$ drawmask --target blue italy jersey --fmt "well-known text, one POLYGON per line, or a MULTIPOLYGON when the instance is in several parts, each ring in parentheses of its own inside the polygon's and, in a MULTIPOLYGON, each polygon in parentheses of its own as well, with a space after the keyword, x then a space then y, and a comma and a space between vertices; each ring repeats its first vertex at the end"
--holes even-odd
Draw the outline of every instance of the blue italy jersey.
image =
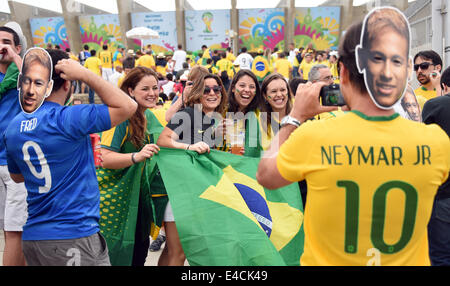
MULTIPOLYGON (((14 89, 8 91, 0 97, 0 136, 2 136, 11 120, 18 114, 21 110, 18 98, 18 90, 14 89)), ((2 140, 0 140, 0 165, 7 165, 6 151, 2 140)), ((3 81, 4 74, 0 73, 0 82, 3 81)))
POLYGON ((25 179, 25 185, 28 191, 28 220, 23 229, 23 240, 43 240, 74 239, 89 236, 99 231, 99 211, 100 197, 91 144, 89 134, 100 132, 111 128, 110 114, 106 105, 82 105, 67 107, 51 102, 44 102, 40 108, 32 114, 21 113, 12 120, 5 133, 5 139, 9 171, 13 174, 22 174, 25 179))

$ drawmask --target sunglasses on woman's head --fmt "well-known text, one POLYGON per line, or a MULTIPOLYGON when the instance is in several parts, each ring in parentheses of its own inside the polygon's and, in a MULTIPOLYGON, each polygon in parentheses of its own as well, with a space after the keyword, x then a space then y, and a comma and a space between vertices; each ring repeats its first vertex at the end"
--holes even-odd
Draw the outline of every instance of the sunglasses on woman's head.
MULTIPOLYGON (((214 86, 212 89, 214 92, 214 93, 218 95, 219 93, 220 95, 221 89, 219 86, 214 86)), ((208 86, 206 86, 204 90, 204 94, 210 94, 211 90, 211 88, 208 86)))
POLYGON ((414 71, 418 71, 420 67, 421 70, 426 70, 428 69, 430 65, 435 65, 429 62, 424 62, 420 64, 415 64, 414 67, 414 71))

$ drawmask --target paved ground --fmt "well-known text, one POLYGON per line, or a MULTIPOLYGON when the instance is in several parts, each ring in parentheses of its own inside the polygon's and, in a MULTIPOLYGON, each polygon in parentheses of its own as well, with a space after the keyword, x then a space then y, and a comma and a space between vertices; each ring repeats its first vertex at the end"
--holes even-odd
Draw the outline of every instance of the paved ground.
MULTIPOLYGON (((158 260, 162 252, 162 247, 161 249, 161 250, 157 252, 148 252, 148 255, 147 260, 145 266, 157 266, 158 260)), ((4 242, 4 235, 3 231, 0 230, 0 266, 3 266, 3 260, 4 242)), ((163 248, 165 244, 162 245, 163 248)))

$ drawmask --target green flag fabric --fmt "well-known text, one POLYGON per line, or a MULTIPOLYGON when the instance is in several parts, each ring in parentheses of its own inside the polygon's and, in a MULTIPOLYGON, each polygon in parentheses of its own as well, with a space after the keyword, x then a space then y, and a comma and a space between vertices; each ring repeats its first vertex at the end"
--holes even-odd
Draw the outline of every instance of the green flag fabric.
POLYGON ((162 148, 156 158, 171 204, 181 242, 190 266, 298 266, 303 252, 304 235, 303 228, 303 208, 298 184, 293 184, 277 190, 267 190, 258 184, 255 178, 259 159, 233 155, 228 153, 212 150, 210 154, 200 154, 190 151, 162 148))
MULTIPOLYGON (((154 159, 135 164, 127 168, 115 170, 101 168, 97 170, 97 176, 100 192, 100 229, 107 242, 111 264, 115 266, 128 266, 132 264, 135 236, 139 218, 142 229, 138 231, 144 236, 138 240, 142 241, 150 235, 151 226, 157 234, 162 224, 163 215, 167 201, 163 184, 156 167, 154 159), (155 198, 153 192, 158 192, 155 198)), ((119 153, 139 152, 129 139, 128 121, 116 127, 102 134, 102 147, 107 148, 119 153)), ((153 112, 146 110, 147 128, 146 144, 155 143, 163 128, 153 112)))

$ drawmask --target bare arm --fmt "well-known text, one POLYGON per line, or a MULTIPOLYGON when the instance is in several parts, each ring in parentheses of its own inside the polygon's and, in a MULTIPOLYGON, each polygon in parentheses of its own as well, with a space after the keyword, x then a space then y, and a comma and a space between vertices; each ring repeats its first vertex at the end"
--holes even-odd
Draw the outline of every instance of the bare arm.
POLYGON ((156 144, 162 147, 178 149, 182 149, 186 150, 195 151, 200 154, 206 153, 206 152, 210 153, 210 148, 207 144, 203 142, 199 142, 195 144, 187 144, 180 142, 176 141, 180 138, 179 137, 174 131, 167 127, 165 127, 159 138, 156 144))
POLYGON ((94 73, 83 67, 75 61, 66 59, 58 62, 55 68, 56 72, 60 72, 63 79, 71 81, 76 80, 80 80, 94 89, 103 102, 108 106, 111 120, 111 125, 116 126, 132 116, 136 111, 137 107, 137 103, 121 90, 94 73))
POLYGON ((157 154, 160 149, 157 145, 153 144, 148 144, 143 147, 141 151, 134 153, 120 153, 116 152, 103 148, 100 149, 101 151, 103 163, 102 164, 104 168, 111 169, 120 169, 129 167, 137 163, 142 162, 147 159, 153 157, 153 155, 157 154), (132 161, 134 157, 134 162, 132 161))

